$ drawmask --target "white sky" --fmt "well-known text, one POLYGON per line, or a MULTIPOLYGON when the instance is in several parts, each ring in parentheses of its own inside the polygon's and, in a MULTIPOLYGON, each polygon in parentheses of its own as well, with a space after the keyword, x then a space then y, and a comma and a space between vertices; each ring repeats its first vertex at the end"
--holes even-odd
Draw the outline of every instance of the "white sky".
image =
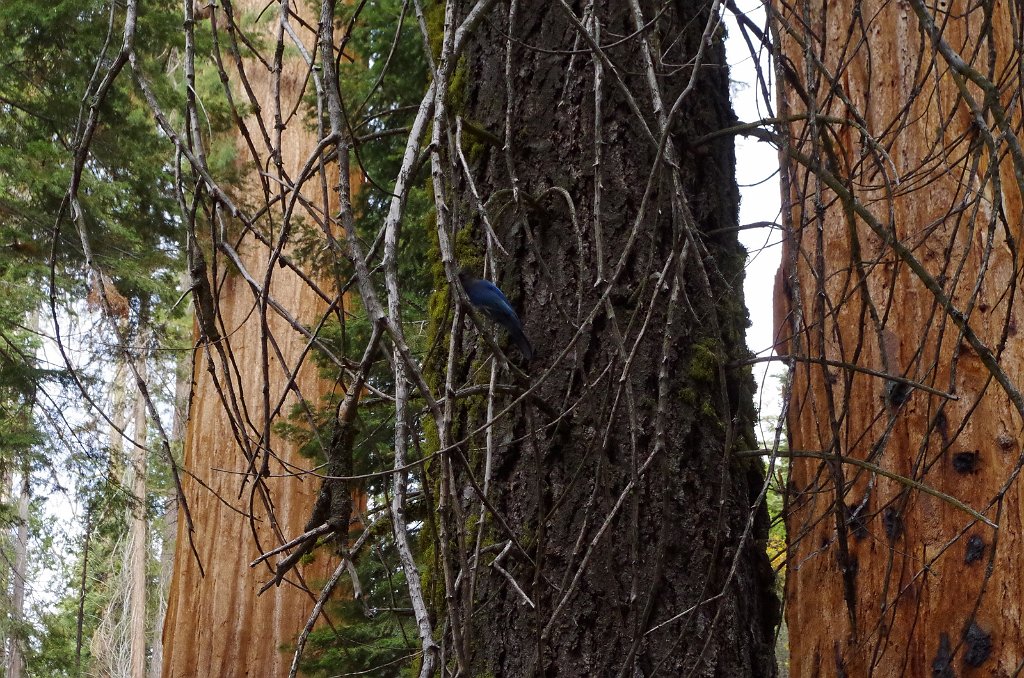
MULTIPOLYGON (((781 259, 780 232, 768 229, 753 229, 740 232, 740 238, 748 251, 747 273, 744 291, 752 325, 747 331, 747 346, 759 357, 771 355, 773 332, 772 298, 775 274, 781 259)), ((737 177, 741 192, 740 225, 761 221, 780 222, 780 191, 778 177, 778 156, 775 148, 747 137, 736 136, 737 177)), ((755 79, 755 65, 731 12, 726 11, 727 51, 733 85, 733 107, 739 119, 747 123, 768 116, 755 79)), ((786 371, 780 362, 754 365, 754 374, 760 386, 759 402, 762 418, 777 416, 781 405, 778 392, 779 383, 776 377, 786 371)), ((737 6, 758 25, 764 26, 765 15, 760 0, 737 0, 737 6)), ((763 72, 770 73, 766 53, 761 59, 763 72)), ((770 440, 774 434, 771 430, 763 430, 759 435, 770 440)))

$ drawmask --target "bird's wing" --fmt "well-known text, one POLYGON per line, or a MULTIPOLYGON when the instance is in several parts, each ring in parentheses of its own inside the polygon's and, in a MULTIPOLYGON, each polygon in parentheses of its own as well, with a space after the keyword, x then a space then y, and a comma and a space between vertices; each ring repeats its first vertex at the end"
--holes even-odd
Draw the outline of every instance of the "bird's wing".
POLYGON ((514 317, 518 323, 518 317, 508 300, 498 287, 491 282, 486 280, 479 281, 482 286, 481 305, 498 315, 514 317))

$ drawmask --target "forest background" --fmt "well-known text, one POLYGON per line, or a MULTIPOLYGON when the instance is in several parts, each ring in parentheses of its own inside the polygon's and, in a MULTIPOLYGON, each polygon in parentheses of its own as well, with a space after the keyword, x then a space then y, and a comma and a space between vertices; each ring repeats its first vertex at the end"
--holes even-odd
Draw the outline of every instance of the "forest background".
POLYGON ((0 523, 4 528, 0 613, 4 675, 191 675, 197 672, 344 675, 366 670, 384 675, 683 672, 860 674, 1024 665, 984 596, 1014 598, 1012 522, 1024 401, 1014 387, 1016 256, 1015 211, 1024 163, 1018 143, 1019 16, 1001 3, 825 3, 409 1, 199 4, 7 1, 0 10, 5 59, 0 79, 0 523), (498 281, 518 310, 539 358, 529 362, 464 295, 457 274, 466 269, 498 281), (940 573, 963 571, 956 594, 934 595, 940 573), (795 633, 792 662, 780 603, 795 633))

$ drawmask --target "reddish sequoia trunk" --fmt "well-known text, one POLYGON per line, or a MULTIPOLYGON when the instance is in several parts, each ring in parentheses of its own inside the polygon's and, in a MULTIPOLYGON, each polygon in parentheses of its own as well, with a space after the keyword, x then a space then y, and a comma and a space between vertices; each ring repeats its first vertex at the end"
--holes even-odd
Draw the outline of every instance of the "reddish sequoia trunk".
MULTIPOLYGON (((299 574, 312 589, 330 573, 325 554, 292 572, 287 582, 258 596, 260 587, 273 577, 266 564, 250 569, 250 563, 260 555, 253 533, 266 551, 302 533, 320 485, 313 477, 291 477, 285 468, 308 467, 310 462, 299 455, 296 444, 272 434, 270 446, 275 457, 269 467, 271 476, 261 480, 267 491, 253 491, 251 474, 242 485, 249 463, 236 443, 227 413, 208 370, 211 358, 201 349, 195 359, 194 385, 184 445, 185 490, 195 527, 193 538, 205 572, 204 578, 189 545, 186 519, 179 514, 176 552, 163 637, 164 677, 287 675, 293 643, 311 613, 315 595, 298 588, 299 574)), ((232 375, 239 410, 247 413, 249 424, 243 433, 255 444, 260 435, 264 416, 259 302, 242 276, 232 269, 225 274, 221 261, 222 284, 217 289, 222 339, 233 355, 232 375)), ((294 383, 312 405, 334 385, 321 379, 306 352, 307 339, 271 310, 267 312, 267 332, 273 336, 290 371, 303 355, 306 363, 299 369, 294 383)), ((290 269, 274 266, 270 295, 301 323, 316 324, 326 304, 290 269)), ((315 130, 310 130, 303 119, 289 117, 282 135, 282 164, 289 177, 295 178, 317 143, 315 130)), ((298 57, 285 60, 281 80, 281 109, 284 117, 296 108, 306 83, 307 67, 298 57)), ((264 125, 274 134, 272 75, 258 62, 246 60, 247 78, 262 106, 264 125)), ((271 252, 249 235, 236 246, 243 264, 262 284, 271 252)), ((288 384, 288 376, 269 347, 269 401, 274 408, 288 384)), ((250 167, 248 195, 239 202, 261 204, 265 200, 254 165, 250 167)), ((242 0, 232 5, 236 19, 265 10, 264 1, 242 0)), ((281 224, 280 203, 273 210, 273 223, 262 221, 259 225, 274 234, 281 224)), ((236 142, 240 162, 253 163, 248 147, 240 137, 236 142)), ((295 24, 310 53, 314 51, 314 34, 295 24)), ((222 389, 228 377, 217 354, 212 357, 222 389)), ((264 38, 272 56, 276 19, 264 38)), ((310 201, 322 209, 322 197, 312 183, 310 201)), ((222 40, 226 40, 224 15, 215 9, 222 40)), ((281 411, 286 414, 297 400, 293 390, 281 411)), ((258 146, 255 117, 245 120, 258 146)), ((239 82, 234 83, 238 101, 247 101, 239 82)), ((301 204, 296 207, 295 219, 306 219, 301 204)), ((275 172, 270 162, 262 171, 275 172)))
MULTIPOLYGON (((272 576, 265 567, 250 569, 249 564, 259 556, 245 511, 253 511, 265 550, 281 543, 268 523, 268 516, 258 498, 251 505, 248 486, 238 497, 240 476, 230 472, 245 472, 248 463, 238 450, 208 373, 198 371, 185 444, 184 467, 207 487, 189 478, 184 486, 195 525, 194 540, 205 571, 204 578, 188 545, 185 521, 179 518, 174 568, 164 629, 164 676, 277 676, 286 674, 292 656, 284 648, 293 642, 312 609, 313 600, 299 588, 286 584, 257 596, 260 586, 272 576)), ((313 481, 288 477, 266 479, 280 533, 290 537, 301 533, 318 488, 313 481)), ((241 365, 258 360, 252 353, 257 345, 258 321, 254 318, 246 319, 252 303, 243 281, 237 279, 225 287, 222 308, 230 328, 238 327, 236 353, 241 365)), ((274 436, 274 452, 287 462, 305 464, 292 445, 274 436)), ((258 373, 243 374, 243 383, 255 401, 248 404, 258 412, 258 373)), ((319 386, 311 373, 299 380, 304 393, 315 394, 319 386)), ((298 338, 282 345, 286 355, 296 355, 305 345, 298 338)), ((302 570, 308 578, 325 577, 319 562, 302 570)), ((315 303, 296 290, 289 307, 300 308, 302 303, 315 303)), ((279 393, 285 377, 278 375, 272 392, 279 393)), ((275 289, 281 299, 287 280, 275 289)))
POLYGON ((784 175, 789 227, 776 301, 789 313, 779 315, 780 350, 796 357, 789 416, 792 463, 788 519, 787 609, 794 676, 905 676, 1016 675, 1024 658, 1021 605, 1024 595, 1021 498, 1016 473, 1020 466, 1022 421, 1013 391, 992 378, 1001 368, 1011 383, 1021 383, 1023 344, 1017 332, 1021 190, 1009 143, 988 144, 1003 109, 1019 129, 1020 52, 1015 49, 1010 3, 931 3, 810 0, 776 7, 787 78, 781 89, 780 114, 802 116, 790 125, 784 175), (935 18, 943 39, 976 73, 953 75, 949 58, 938 55, 921 19, 926 12, 935 18), (966 80, 999 82, 1001 106, 975 115, 962 93, 984 106, 982 89, 966 80), (909 478, 981 512, 1000 527, 994 530, 953 502, 882 474, 909 478), (910 389, 884 376, 904 377, 936 390, 910 389))

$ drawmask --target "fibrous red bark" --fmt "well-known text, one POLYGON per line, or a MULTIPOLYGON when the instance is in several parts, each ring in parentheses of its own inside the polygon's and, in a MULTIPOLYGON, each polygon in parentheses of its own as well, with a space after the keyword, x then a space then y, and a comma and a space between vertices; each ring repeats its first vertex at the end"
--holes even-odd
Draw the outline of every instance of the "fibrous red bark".
POLYGON ((881 676, 1016 675, 1024 658, 1020 611, 1024 594, 1020 521, 1021 401, 1015 389, 1022 376, 1022 339, 1017 333, 1022 160, 1016 142, 1020 125, 1020 13, 1011 3, 807 1, 774 4, 781 67, 780 116, 790 119, 782 150, 788 216, 783 268, 776 292, 779 349, 794 359, 789 417, 792 460, 788 507, 787 608, 793 676, 881 676))
MULTIPOLYGON (((184 447, 184 488, 195 529, 191 536, 200 560, 191 552, 187 521, 179 515, 176 552, 163 637, 163 676, 286 676, 292 660, 291 648, 314 607, 316 587, 330 573, 326 553, 292 571, 283 584, 259 594, 262 585, 273 577, 274 558, 252 569, 249 565, 264 552, 303 533, 320 485, 314 476, 293 475, 294 470, 311 466, 298 452, 298 444, 271 432, 269 451, 255 447, 260 454, 273 453, 269 476, 258 478, 235 438, 240 434, 253 442, 260 439, 265 416, 263 388, 266 384, 272 409, 286 394, 279 421, 297 401, 296 391, 313 406, 336 386, 320 377, 308 353, 308 339, 272 310, 266 312, 266 331, 277 343, 271 350, 266 383, 262 371, 260 302, 247 281, 222 260, 216 291, 219 308, 221 341, 232 359, 228 368, 216 351, 201 347, 194 359, 195 373, 184 447), (289 376, 302 359, 292 384, 289 376)), ((253 136, 257 134, 256 114, 262 116, 266 129, 275 130, 275 78, 280 77, 280 110, 289 119, 281 131, 281 168, 294 179, 317 145, 317 132, 289 114, 301 104, 308 68, 294 53, 284 63, 279 77, 255 59, 245 59, 246 77, 262 108, 245 121, 253 136)), ((311 287, 289 268, 274 266, 268 294, 297 321, 314 326, 327 306, 311 287)), ((245 268, 263 282, 272 251, 249 233, 234 245, 245 268)), ((261 205, 266 199, 258 173, 269 169, 255 166, 241 134, 235 142, 247 187, 238 198, 243 205, 250 199, 261 205)), ((266 9, 263 2, 243 0, 232 4, 236 19, 246 13, 256 14, 266 9)), ((279 202, 271 219, 261 220, 258 226, 273 237, 284 206, 279 202)), ((298 27, 309 53, 314 52, 314 33, 298 27)), ((221 38, 225 39, 223 10, 214 7, 207 13, 220 22, 221 38)), ((247 100, 240 80, 231 82, 240 102, 247 100)), ((318 184, 307 198, 323 207, 318 184)), ((293 218, 305 218, 301 200, 293 218)), ((275 21, 266 35, 273 45, 275 21)), ((292 7, 305 15, 308 8, 292 7)))

